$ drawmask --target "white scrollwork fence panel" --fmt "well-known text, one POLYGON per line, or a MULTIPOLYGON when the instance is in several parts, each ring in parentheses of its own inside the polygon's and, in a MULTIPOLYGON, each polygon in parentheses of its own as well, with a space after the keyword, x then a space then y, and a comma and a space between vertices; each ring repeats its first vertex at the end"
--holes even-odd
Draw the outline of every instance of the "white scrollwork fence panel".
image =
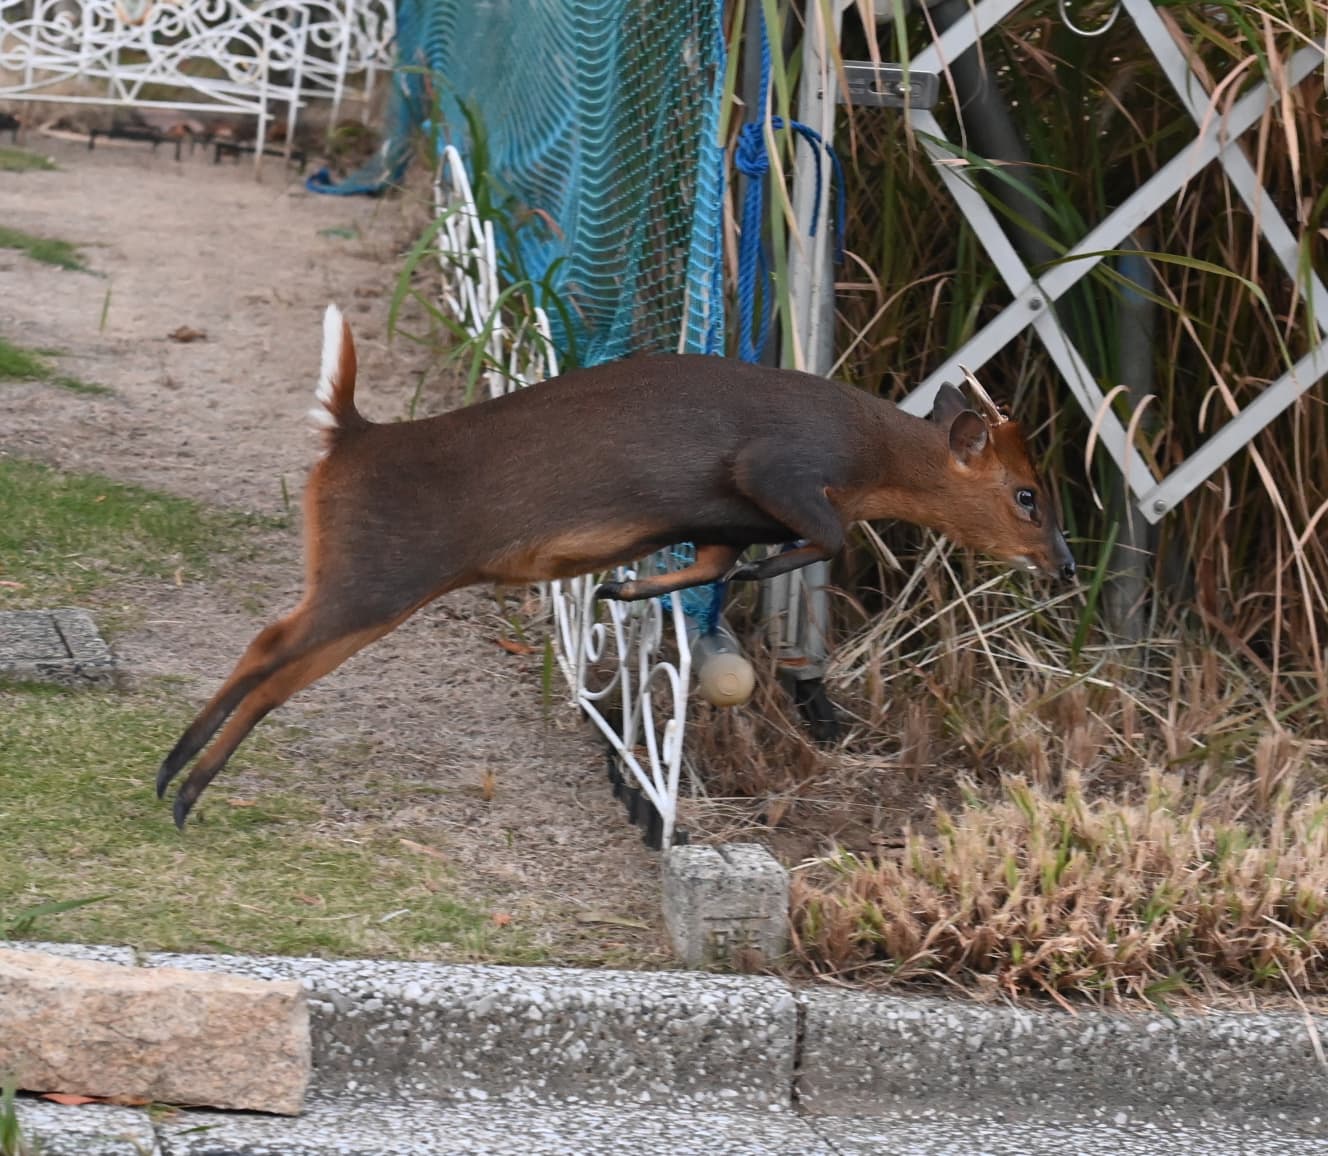
MULTIPOLYGON (((626 603, 594 598, 599 579, 592 575, 549 583, 544 592, 552 611, 556 660, 575 701, 611 746, 628 779, 659 814, 657 836, 662 847, 670 846, 674 833, 691 667, 691 652, 680 598, 626 603)), ((488 366, 484 376, 489 394, 494 397, 559 373, 547 315, 541 308, 516 309, 503 299, 493 225, 479 216, 461 156, 449 145, 440 159, 435 191, 442 284, 439 297, 443 309, 483 344, 488 366)), ((635 577, 635 571, 623 568, 619 577, 635 577)), ((641 565, 665 564, 657 557, 641 565)))
POLYGON ((289 140, 293 135, 299 108, 310 98, 330 100, 336 117, 352 76, 364 82, 355 93, 367 110, 377 72, 390 65, 394 24, 391 0, 259 0, 80 0, 0 0, 0 99, 155 108, 248 115, 257 118, 260 156, 275 102, 285 105, 289 140))
POLYGON ((338 118, 343 102, 349 95, 360 102, 362 119, 368 121, 370 104, 379 72, 391 67, 395 33, 394 6, 391 0, 306 0, 268 4, 265 10, 272 19, 291 29, 303 27, 304 48, 294 66, 298 78, 295 85, 303 99, 325 99, 331 101, 333 122, 338 118))
POLYGON ((88 0, 74 7, 61 0, 0 0, 0 69, 6 74, 0 96, 8 99, 51 100, 64 103, 167 104, 174 107, 206 109, 217 104, 256 115, 271 97, 270 62, 273 30, 240 0, 212 0, 186 5, 156 4, 128 20, 125 6, 116 0, 88 0), (154 101, 144 90, 148 85, 186 89, 200 98, 154 101), (104 93, 90 93, 76 81, 104 82, 104 93), (210 66, 194 74, 188 69, 192 61, 208 61, 210 66))
POLYGON ((444 310, 484 344, 486 368, 483 376, 491 398, 558 374, 559 368, 547 314, 539 306, 527 311, 504 308, 493 222, 480 219, 464 162, 454 146, 446 146, 441 157, 434 188, 435 211, 440 223, 438 242, 442 280, 440 300, 444 310), (506 328, 512 318, 513 329, 506 328))
MULTIPOLYGON (((549 595, 553 610, 557 662, 579 706, 608 742, 620 762, 660 816, 660 846, 670 847, 674 834, 692 660, 685 619, 679 597, 630 602, 596 600, 597 575, 549 583, 549 595), (665 640, 671 634, 676 643, 677 661, 666 657, 665 640)), ((636 577, 636 570, 620 567, 618 577, 636 577)))

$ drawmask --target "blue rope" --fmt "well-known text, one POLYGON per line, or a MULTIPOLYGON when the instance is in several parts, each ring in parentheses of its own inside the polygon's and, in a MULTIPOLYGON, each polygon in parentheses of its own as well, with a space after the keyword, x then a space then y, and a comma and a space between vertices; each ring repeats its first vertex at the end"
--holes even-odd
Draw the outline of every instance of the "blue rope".
MULTIPOLYGON (((703 586, 687 588, 678 593, 684 615, 698 625, 700 634, 705 635, 713 634, 718 628, 725 599, 727 583, 721 579, 703 586)), ((695 548, 689 542, 673 547, 669 552, 670 560, 680 568, 695 561, 695 548)), ((659 596, 665 613, 671 612, 673 595, 659 596)))
MULTIPOLYGON (((753 121, 740 129, 734 155, 735 168, 749 178, 743 206, 738 275, 739 359, 756 363, 769 338, 772 315, 768 257, 761 242, 761 227, 764 210, 764 182, 770 167, 763 122, 753 121), (758 282, 761 299, 759 333, 754 330, 758 282)), ((787 129, 800 135, 811 149, 816 168, 816 189, 809 235, 815 238, 821 211, 822 155, 830 157, 837 197, 833 256, 837 265, 844 260, 844 230, 846 218, 846 190, 841 162, 833 146, 826 143, 818 132, 802 122, 772 116, 769 123, 773 132, 787 129)), ((768 33, 763 10, 761 16, 761 70, 760 109, 767 107, 772 64, 768 33)))
MULTIPOLYGON (((763 122, 753 120, 740 130, 734 153, 734 167, 749 179, 743 203, 738 266, 739 358, 748 363, 758 362, 768 341, 772 319, 769 259, 761 240, 764 205, 764 183, 771 168, 763 122), (758 289, 761 302, 759 329, 754 318, 758 289)), ((798 134, 810 146, 816 169, 816 189, 809 235, 815 238, 821 212, 822 155, 829 156, 837 196, 833 257, 837 265, 844 260, 844 231, 846 219, 846 192, 842 166, 837 153, 818 132, 802 122, 773 115, 769 122, 772 133, 787 129, 798 134)), ((704 633, 713 633, 718 626, 726 585, 722 580, 707 587, 714 595, 694 610, 684 602, 684 609, 700 622, 704 633)), ((761 79, 759 108, 763 111, 768 105, 772 67, 771 48, 763 9, 761 15, 761 79)))

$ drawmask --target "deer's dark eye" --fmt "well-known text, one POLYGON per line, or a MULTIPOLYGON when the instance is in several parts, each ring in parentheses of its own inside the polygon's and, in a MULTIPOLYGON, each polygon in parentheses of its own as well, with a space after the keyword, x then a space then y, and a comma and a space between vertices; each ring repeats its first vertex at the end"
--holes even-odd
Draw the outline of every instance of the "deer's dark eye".
POLYGON ((1020 506, 1030 513, 1036 512, 1036 498, 1034 493, 1031 489, 1025 488, 1021 488, 1016 491, 1015 496, 1016 500, 1020 506))

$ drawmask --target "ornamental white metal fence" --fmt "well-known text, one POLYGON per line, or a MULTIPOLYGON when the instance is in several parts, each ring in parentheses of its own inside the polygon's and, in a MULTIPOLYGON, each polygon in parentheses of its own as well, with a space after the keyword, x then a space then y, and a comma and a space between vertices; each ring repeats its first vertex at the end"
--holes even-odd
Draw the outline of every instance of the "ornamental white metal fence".
MULTIPOLYGON (((646 835, 666 848, 673 843, 691 672, 691 647, 680 597, 633 602, 601 601, 594 597, 600 575, 551 582, 543 589, 553 620, 554 655, 574 701, 607 741, 634 785, 659 813, 659 829, 646 835)), ((462 157, 453 146, 443 149, 434 190, 442 284, 439 302, 482 346, 486 366, 482 376, 492 397, 558 375, 559 368, 546 313, 536 306, 527 311, 503 300, 493 223, 480 218, 462 157)), ((622 568, 617 577, 637 577, 636 569, 622 568)))
POLYGON ((0 0, 0 100, 156 108, 188 112, 223 112, 257 119, 256 150, 260 158, 273 116, 285 113, 288 143, 294 135, 299 109, 312 99, 330 102, 333 121, 347 99, 358 100, 366 117, 379 73, 390 66, 395 14, 391 0, 78 0, 0 0))

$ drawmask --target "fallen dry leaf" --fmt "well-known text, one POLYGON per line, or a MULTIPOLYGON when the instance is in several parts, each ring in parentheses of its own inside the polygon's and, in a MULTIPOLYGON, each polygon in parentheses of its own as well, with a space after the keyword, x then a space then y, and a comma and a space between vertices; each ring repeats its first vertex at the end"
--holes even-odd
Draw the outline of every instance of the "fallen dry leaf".
POLYGON ((205 331, 198 330, 186 325, 182 325, 167 335, 171 340, 181 343, 190 343, 206 339, 207 335, 205 331))
POLYGON ((293 896, 296 900, 309 906, 318 907, 325 906, 325 900, 320 896, 312 896, 296 892, 293 896))
POLYGON ((0 581, 0 587, 8 589, 21 590, 26 588, 25 584, 15 581, 3 580, 5 581, 0 581))
POLYGON ((487 769, 484 774, 481 784, 481 796, 485 802, 491 802, 495 796, 496 790, 496 777, 495 772, 491 769, 487 769))
POLYGON ((174 582, 177 587, 182 587, 184 584, 183 569, 180 567, 174 571, 174 582))
POLYGON ((528 644, 512 639, 501 638, 496 641, 500 647, 510 653, 515 655, 526 656, 536 653, 536 648, 528 644))
POLYGON ((513 920, 511 913, 501 912, 497 912, 492 915, 492 921, 496 926, 501 927, 509 926, 513 920))
POLYGON ((59 1093, 45 1093, 40 1098, 56 1103, 69 1106, 83 1105, 101 1102, 97 1097, 73 1094, 59 1093))
POLYGON ((228 798, 226 801, 228 805, 234 808, 248 808, 256 805, 256 801, 237 798, 228 798))

